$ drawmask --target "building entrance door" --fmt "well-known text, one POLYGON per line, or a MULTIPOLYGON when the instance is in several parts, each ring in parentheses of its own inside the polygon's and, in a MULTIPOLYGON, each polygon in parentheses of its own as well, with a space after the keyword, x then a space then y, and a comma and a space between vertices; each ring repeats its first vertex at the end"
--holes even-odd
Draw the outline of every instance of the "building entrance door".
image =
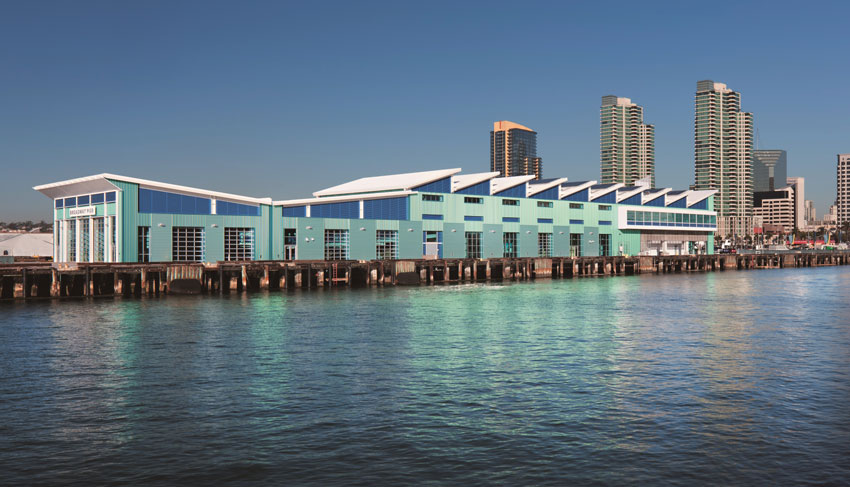
POLYGON ((423 231, 423 254, 425 258, 442 258, 442 231, 423 231))

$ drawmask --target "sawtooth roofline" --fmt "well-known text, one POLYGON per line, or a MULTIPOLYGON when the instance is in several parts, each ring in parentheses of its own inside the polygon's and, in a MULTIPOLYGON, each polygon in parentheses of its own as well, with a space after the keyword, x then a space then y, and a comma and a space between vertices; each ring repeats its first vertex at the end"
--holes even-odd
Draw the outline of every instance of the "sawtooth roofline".
MULTIPOLYGON (((454 193, 473 185, 491 181, 490 195, 524 184, 527 186, 527 198, 552 187, 559 187, 559 200, 598 184, 595 180, 580 182, 568 182, 567 178, 558 178, 536 185, 532 175, 526 176, 500 177, 498 172, 482 173, 460 174, 460 168, 431 171, 362 178, 314 193, 327 195, 288 200, 277 200, 272 203, 276 206, 293 206, 396 197, 419 193, 415 188, 443 179, 450 178, 450 190, 445 193, 454 193), (335 194, 335 188, 357 189, 361 192, 335 194)), ((630 189, 619 183, 593 190, 591 200, 612 192, 617 192, 617 204, 629 197, 642 193, 642 204, 666 194, 673 188, 653 188, 651 193, 647 186, 638 186, 630 189)), ((677 196, 675 201, 687 196, 688 207, 713 195, 717 191, 709 190, 701 191, 686 190, 677 196)))

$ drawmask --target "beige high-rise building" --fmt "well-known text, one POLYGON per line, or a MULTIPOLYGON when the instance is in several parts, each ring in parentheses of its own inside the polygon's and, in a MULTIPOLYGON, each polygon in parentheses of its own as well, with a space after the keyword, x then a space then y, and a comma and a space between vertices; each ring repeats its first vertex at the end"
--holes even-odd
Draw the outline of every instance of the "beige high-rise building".
POLYGON ((708 80, 698 81, 695 100, 695 190, 718 190, 714 207, 718 214, 718 233, 724 237, 746 236, 753 232, 753 114, 741 111, 741 94, 727 88, 725 84, 708 80))
POLYGON ((806 225, 817 220, 817 216, 813 201, 811 200, 805 200, 805 219, 806 225))
POLYGON ((490 172, 499 172, 502 177, 525 175, 534 175, 536 179, 542 179, 542 159, 537 156, 537 132, 525 126, 509 121, 494 121, 494 127, 490 134, 490 172))
POLYGON ((782 231, 789 233, 795 228, 795 189, 791 186, 787 186, 773 191, 761 192, 755 193, 754 212, 755 219, 760 219, 763 225, 769 225, 775 227, 782 227, 782 231))
POLYGON ((850 221, 850 153, 837 154, 837 177, 836 200, 836 223, 839 224, 850 221))
POLYGON ((794 189, 794 224, 795 228, 800 229, 805 228, 807 219, 806 214, 805 185, 805 178, 801 177, 786 177, 786 184, 794 189))
POLYGON ((602 97, 600 112, 601 183, 620 183, 631 186, 640 179, 649 178, 653 187, 655 183, 654 160, 654 125, 643 123, 643 107, 634 103, 628 98, 607 95, 602 97))

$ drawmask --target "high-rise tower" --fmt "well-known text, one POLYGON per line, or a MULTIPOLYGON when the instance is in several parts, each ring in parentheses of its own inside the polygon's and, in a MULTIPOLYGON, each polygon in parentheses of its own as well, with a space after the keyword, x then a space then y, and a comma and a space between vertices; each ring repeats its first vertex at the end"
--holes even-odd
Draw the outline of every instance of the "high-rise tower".
POLYGON ((542 159, 537 156, 537 133, 531 129, 522 125, 507 121, 498 121, 494 123, 494 127, 490 134, 490 172, 498 172, 503 176, 533 175, 539 180, 542 176, 542 159))
POLYGON ((837 154, 837 180, 836 205, 836 220, 839 225, 844 223, 850 221, 850 153, 837 154))
POLYGON ((612 95, 602 96, 600 112, 601 179, 602 183, 622 183, 630 187, 638 180, 649 177, 654 188, 655 183, 654 162, 654 125, 643 123, 643 107, 631 102, 630 98, 623 98, 612 95))
POLYGON ((753 192, 772 191, 785 185, 787 176, 787 153, 783 150, 753 150, 753 192))
POLYGON ((698 81, 695 99, 695 190, 718 190, 715 202, 715 209, 718 213, 718 232, 724 237, 744 236, 752 233, 753 223, 753 114, 741 111, 741 94, 727 88, 725 84, 708 80, 698 81))

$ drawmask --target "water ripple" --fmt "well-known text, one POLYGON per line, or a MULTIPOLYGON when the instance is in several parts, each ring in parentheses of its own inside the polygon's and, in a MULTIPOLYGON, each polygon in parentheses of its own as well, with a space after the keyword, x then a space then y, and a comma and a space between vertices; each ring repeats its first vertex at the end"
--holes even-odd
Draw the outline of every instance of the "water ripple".
POLYGON ((515 284, 279 293, 206 297, 9 304, 0 309, 0 485, 79 483, 111 485, 208 484, 289 484, 308 485, 445 484, 597 485, 602 484, 847 484, 850 480, 850 327, 850 271, 834 268, 573 280, 515 284))

